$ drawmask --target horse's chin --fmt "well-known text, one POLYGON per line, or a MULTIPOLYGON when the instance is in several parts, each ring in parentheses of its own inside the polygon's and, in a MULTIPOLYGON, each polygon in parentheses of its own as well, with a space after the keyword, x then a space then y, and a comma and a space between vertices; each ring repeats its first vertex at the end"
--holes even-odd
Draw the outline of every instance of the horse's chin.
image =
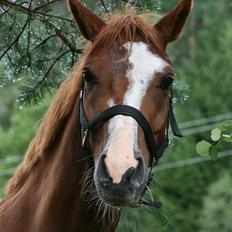
POLYGON ((107 205, 114 208, 122 208, 129 207, 133 208, 138 207, 140 200, 142 197, 145 187, 145 183, 137 189, 131 188, 133 187, 127 186, 121 187, 117 185, 115 185, 109 189, 103 189, 98 185, 96 185, 97 192, 102 202, 103 202, 107 205))

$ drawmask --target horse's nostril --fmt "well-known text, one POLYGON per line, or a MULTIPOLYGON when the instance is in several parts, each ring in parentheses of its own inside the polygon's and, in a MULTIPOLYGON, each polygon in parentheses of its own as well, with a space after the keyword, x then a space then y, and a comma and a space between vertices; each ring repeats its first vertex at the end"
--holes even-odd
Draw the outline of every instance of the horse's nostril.
POLYGON ((122 177, 121 183, 122 182, 130 184, 132 177, 135 173, 136 169, 132 167, 130 168, 126 171, 126 172, 122 177))
POLYGON ((144 161, 141 157, 137 159, 139 163, 131 179, 131 184, 135 186, 135 187, 139 187, 144 181, 145 175, 145 168, 144 161))
POLYGON ((143 182, 145 177, 145 173, 144 162, 142 158, 138 158, 139 163, 137 167, 135 168, 132 167, 128 169, 124 175, 122 177, 121 183, 132 186, 135 188, 139 188, 140 186, 143 182))
POLYGON ((105 162, 106 155, 102 155, 99 160, 97 171, 97 175, 99 184, 103 187, 107 187, 111 185, 112 183, 112 179, 109 175, 106 167, 105 162))
POLYGON ((132 167, 127 170, 122 176, 120 183, 113 183, 113 178, 109 175, 105 162, 106 155, 102 155, 99 160, 98 165, 96 172, 97 182, 100 186, 100 187, 106 189, 104 190, 115 188, 113 187, 124 188, 131 188, 135 190, 140 188, 144 181, 145 176, 145 172, 144 161, 142 158, 137 158, 138 162, 138 166, 136 168, 132 167))

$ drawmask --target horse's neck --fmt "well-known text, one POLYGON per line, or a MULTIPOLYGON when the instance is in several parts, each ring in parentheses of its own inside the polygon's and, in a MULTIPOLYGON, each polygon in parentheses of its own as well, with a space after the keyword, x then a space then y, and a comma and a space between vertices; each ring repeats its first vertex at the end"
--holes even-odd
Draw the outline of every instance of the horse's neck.
MULTIPOLYGON (((92 204, 92 208, 88 201, 83 199, 81 195, 81 190, 82 186, 81 181, 86 170, 87 163, 81 154, 80 141, 80 132, 78 120, 78 109, 75 109, 71 114, 48 152, 36 166, 23 187, 15 202, 17 202, 9 207, 13 210, 11 212, 16 218, 20 216, 26 218, 29 214, 28 222, 23 219, 21 220, 23 231, 28 232, 33 227, 33 231, 56 232, 99 231, 103 231, 104 222, 97 219, 96 214, 97 209, 92 204), (22 212, 25 212, 24 216, 22 212)), ((115 224, 106 231, 115 231, 115 224)), ((90 197, 87 192, 86 198, 90 197)))

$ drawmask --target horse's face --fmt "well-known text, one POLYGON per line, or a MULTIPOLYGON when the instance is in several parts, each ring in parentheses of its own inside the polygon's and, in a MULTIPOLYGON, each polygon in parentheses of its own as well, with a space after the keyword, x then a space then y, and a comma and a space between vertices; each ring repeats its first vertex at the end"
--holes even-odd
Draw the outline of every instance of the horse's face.
MULTIPOLYGON (((84 100, 84 108, 88 119, 93 119, 101 112, 115 105, 128 105, 133 107, 140 111, 148 121, 153 132, 157 147, 163 142, 167 124, 169 97, 169 89, 174 79, 173 70, 166 56, 160 55, 165 53, 165 48, 168 42, 175 40, 178 36, 186 19, 191 6, 191 1, 187 1, 181 0, 177 7, 158 22, 154 27, 154 33, 158 34, 159 42, 162 46, 163 51, 157 53, 157 47, 153 44, 148 42, 139 35, 134 37, 133 41, 120 41, 115 40, 109 49, 97 49, 89 53, 83 72, 83 77, 85 81, 84 100)), ((94 181, 98 193, 104 202, 116 206, 136 206, 146 186, 150 166, 151 155, 147 147, 144 133, 140 126, 133 117, 117 115, 108 121, 97 126, 89 135, 87 140, 88 150, 92 153, 95 163, 94 181)), ((105 23, 98 18, 89 11, 74 0, 70 2, 70 8, 84 36, 90 40, 98 36, 99 31, 106 27, 105 23)))
MULTIPOLYGON (((168 91, 171 84, 174 79, 174 75, 170 64, 156 53, 155 49, 151 45, 141 41, 133 42, 126 42, 121 45, 117 43, 105 53, 90 55, 87 61, 84 74, 85 84, 84 107, 86 111, 87 118, 92 119, 101 112, 110 107, 123 104, 131 106, 141 111, 148 121, 154 133, 157 146, 163 141, 166 127, 168 110, 169 93, 168 91)), ((119 205, 136 205, 145 187, 149 171, 148 165, 151 158, 147 148, 144 133, 133 117, 117 115, 107 122, 98 126, 89 136, 88 144, 95 160, 95 184, 100 195, 106 202, 119 205)))

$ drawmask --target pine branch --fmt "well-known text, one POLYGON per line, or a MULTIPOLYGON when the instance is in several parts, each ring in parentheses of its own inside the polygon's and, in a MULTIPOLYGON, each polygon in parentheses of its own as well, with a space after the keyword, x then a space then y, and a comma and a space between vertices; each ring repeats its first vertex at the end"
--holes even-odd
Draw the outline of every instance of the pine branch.
POLYGON ((46 44, 49 40, 57 36, 56 32, 55 34, 49 36, 45 39, 43 40, 33 48, 31 49, 33 50, 37 49, 42 46, 46 44))
POLYGON ((19 39, 22 35, 24 32, 29 21, 29 18, 28 18, 22 28, 20 32, 11 44, 7 47, 5 51, 1 54, 0 59, 1 60, 13 46, 17 43, 19 39))
MULTIPOLYGON (((31 55, 30 51, 31 37, 31 14, 29 10, 28 15, 28 21, 27 36, 27 45, 26 52, 28 59, 28 65, 30 68, 31 70, 31 55)), ((30 0, 29 4, 29 8, 28 8, 30 11, 32 4, 32 0, 30 0)))
MULTIPOLYGON (((18 99, 22 103, 37 103, 44 95, 48 91, 52 88, 58 86, 63 77, 60 71, 55 75, 51 75, 51 71, 54 73, 60 69, 63 71, 70 65, 74 63, 74 59, 76 55, 82 53, 82 49, 78 49, 73 41, 74 41, 73 37, 75 34, 73 31, 73 21, 65 19, 61 17, 41 12, 47 6, 55 2, 55 0, 50 0, 50 2, 41 5, 36 8, 32 9, 32 0, 28 0, 24 4, 6 0, 0 0, 1 13, 0 14, 3 24, 1 25, 6 25, 6 31, 12 31, 15 35, 16 38, 4 45, 0 53, 0 60, 6 56, 6 66, 12 79, 16 81, 23 80, 29 80, 21 88, 21 94, 18 99), (61 59, 70 52, 72 55, 66 59, 61 59), (33 27, 35 19, 41 24, 36 23, 37 29, 33 27), (64 32, 59 28, 59 24, 64 25, 64 32), (62 69, 60 66, 56 66, 57 63, 63 64, 62 69), (23 16, 23 15, 27 15, 26 22, 23 16), (55 19, 60 19, 57 25, 55 19), (56 45, 53 41, 57 41, 56 45)), ((11 33, 6 33, 6 39, 11 37, 11 33)))
POLYGON ((50 5, 59 1, 61 0, 54 0, 49 2, 48 2, 41 5, 33 9, 36 11, 44 8, 50 5))
POLYGON ((109 12, 105 4, 104 0, 100 0, 101 4, 103 7, 105 11, 105 12, 109 14, 109 12))
POLYGON ((26 102, 29 106, 32 102, 33 103, 37 104, 40 99, 44 96, 46 92, 50 90, 50 88, 55 87, 57 86, 57 82, 54 86, 54 83, 51 82, 51 79, 49 82, 50 73, 53 69, 56 64, 66 55, 70 52, 72 52, 69 50, 67 50, 65 51, 57 57, 53 59, 52 63, 51 63, 42 79, 38 80, 33 80, 28 83, 24 86, 21 87, 21 92, 22 92, 18 99, 19 102, 25 104, 26 102))
POLYGON ((4 87, 5 79, 3 73, 2 69, 1 71, 0 69, 0 89, 3 85, 4 87))
POLYGON ((46 19, 42 19, 41 22, 48 26, 49 28, 53 29, 56 33, 57 36, 61 39, 64 44, 68 46, 71 51, 77 53, 82 53, 83 51, 83 49, 77 49, 68 39, 60 29, 58 28, 53 24, 47 20, 46 19))
POLYGON ((133 7, 134 6, 141 8, 141 5, 137 3, 136 4, 136 0, 121 0, 121 1, 127 4, 127 8, 128 6, 131 7, 131 3, 133 7))
POLYGON ((10 11, 9 7, 8 9, 5 9, 3 5, 0 4, 1 10, 2 8, 3 13, 1 13, 0 17, 0 21, 2 17, 3 18, 4 15, 9 13, 9 9, 10 11))
POLYGON ((127 3, 127 7, 129 8, 133 8, 131 7, 135 6, 135 0, 128 0, 127 3))
MULTIPOLYGON (((29 20, 27 22, 28 24, 30 20, 32 15, 35 14, 41 14, 45 16, 51 17, 55 17, 64 20, 68 20, 66 19, 58 16, 50 15, 44 13, 31 9, 30 2, 28 8, 15 3, 10 2, 6 0, 0 0, 0 4, 4 6, 8 7, 15 10, 15 11, 20 12, 29 16, 29 20)), ((63 43, 67 45, 72 52, 78 53, 82 53, 84 51, 81 49, 77 49, 69 40, 62 31, 44 17, 39 19, 42 23, 46 25, 51 29, 55 30, 55 31, 57 35, 62 41, 63 43)), ((7 49, 0 58, 1 59, 6 53, 9 49, 7 49)), ((10 44, 10 48, 16 43, 14 42, 11 46, 10 44)), ((18 37, 16 42, 17 42, 19 38, 18 37)), ((71 21, 72 23, 74 22, 72 21, 71 21)), ((70 22, 69 19, 68 21, 70 22)), ((38 10, 38 7, 37 8, 38 10)), ((21 37, 21 34, 20 35, 21 37)))
POLYGON ((35 14, 33 15, 38 15, 47 17, 54 18, 69 22, 70 23, 74 24, 73 21, 63 17, 54 15, 47 14, 43 12, 35 10, 36 9, 29 9, 26 7, 22 6, 19 4, 14 3, 6 0, 0 0, 0 5, 8 7, 15 10, 15 11, 20 12, 24 14, 28 14, 29 11, 32 15, 35 14))

